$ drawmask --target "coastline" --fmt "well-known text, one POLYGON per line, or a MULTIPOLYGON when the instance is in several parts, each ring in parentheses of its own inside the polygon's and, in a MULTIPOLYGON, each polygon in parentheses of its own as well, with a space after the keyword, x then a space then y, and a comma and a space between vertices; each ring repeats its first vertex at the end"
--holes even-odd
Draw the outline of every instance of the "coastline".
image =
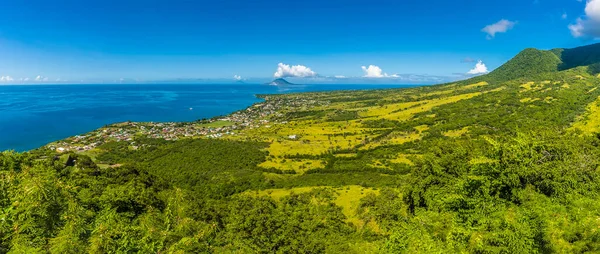
MULTIPOLYGON (((0 128, 5 134, 4 139, 0 135, 0 144, 4 142, 2 150, 29 151, 70 138, 75 138, 103 128, 128 121, 145 124, 150 123, 168 125, 176 125, 176 123, 191 123, 230 116, 265 102, 265 97, 286 94, 312 94, 364 90, 375 91, 383 89, 402 89, 415 87, 421 85, 337 85, 333 86, 323 85, 305 86, 290 90, 271 86, 242 84, 244 85, 212 86, 184 84, 180 86, 100 85, 79 85, 75 86, 61 85, 52 86, 48 85, 31 87, 25 86, 4 86, 13 88, 8 90, 26 90, 29 94, 27 98, 39 96, 40 106, 27 106, 34 111, 17 108, 4 108, 10 112, 15 112, 16 116, 3 119, 8 122, 0 128), (116 105, 103 110, 104 104, 111 104, 107 101, 115 101, 116 105), (46 106, 47 97, 51 97, 55 106, 46 106), (71 99, 69 94, 76 87, 74 94, 77 98, 71 99), (98 90, 102 92, 97 96, 89 96, 98 90), (39 114, 44 119, 36 119, 32 117, 39 114), (90 104, 89 100, 99 100, 99 102, 90 104), (224 98, 217 102, 213 97, 224 98), (61 112, 47 111, 53 108, 61 112), (49 120, 54 125, 46 125, 49 120), (164 99, 168 105, 164 108, 164 99), (38 120, 32 124, 26 123, 38 120), (145 91, 148 87, 153 90, 145 91)), ((0 90, 9 98, 10 93, 0 90)))

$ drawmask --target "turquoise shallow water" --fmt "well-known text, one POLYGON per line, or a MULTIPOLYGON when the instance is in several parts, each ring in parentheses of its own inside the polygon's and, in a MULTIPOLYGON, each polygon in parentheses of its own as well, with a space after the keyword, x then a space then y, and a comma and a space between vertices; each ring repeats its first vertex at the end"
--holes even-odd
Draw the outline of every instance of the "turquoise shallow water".
POLYGON ((249 106, 260 101, 254 94, 266 94, 300 92, 413 87, 415 85, 312 85, 292 86, 284 88, 264 85, 238 84, 226 85, 187 84, 183 85, 171 84, 126 85, 42 85, 0 86, 0 151, 5 150, 25 151, 42 146, 50 142, 90 131, 108 124, 126 121, 152 121, 157 122, 180 121, 192 121, 231 113, 249 106))

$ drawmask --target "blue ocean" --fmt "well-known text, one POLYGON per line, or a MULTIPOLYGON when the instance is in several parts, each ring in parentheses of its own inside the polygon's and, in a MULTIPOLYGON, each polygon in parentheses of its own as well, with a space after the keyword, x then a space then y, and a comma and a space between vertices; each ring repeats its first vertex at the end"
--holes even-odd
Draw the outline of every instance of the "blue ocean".
POLYGON ((190 121, 224 115, 240 110, 260 101, 255 94, 273 94, 318 91, 401 88, 414 87, 414 85, 308 85, 281 87, 262 85, 238 84, 225 85, 191 84, 141 84, 129 85, 119 84, 117 85, 8 85, 0 86, 0 151, 7 150, 24 151, 34 149, 53 141, 88 132, 108 124, 126 121, 151 121, 155 122, 190 121))

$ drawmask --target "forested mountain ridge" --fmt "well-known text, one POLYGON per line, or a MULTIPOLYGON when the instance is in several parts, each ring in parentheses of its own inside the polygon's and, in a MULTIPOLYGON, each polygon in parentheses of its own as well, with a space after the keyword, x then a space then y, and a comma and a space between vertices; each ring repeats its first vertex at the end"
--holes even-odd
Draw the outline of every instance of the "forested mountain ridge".
POLYGON ((121 123, 51 144, 28 153, 3 152, 0 159, 0 252, 27 253, 104 253, 108 252, 181 253, 579 253, 600 251, 600 81, 595 70, 600 46, 545 51, 528 48, 490 74, 454 83, 406 89, 328 92, 261 96, 265 101, 216 121, 203 121, 164 126, 158 131, 181 130, 183 134, 157 138, 147 129, 157 127, 142 123, 121 123), (91 150, 57 149, 89 146, 100 143, 91 150), (210 138, 194 135, 211 130, 210 138))
POLYGON ((529 48, 522 51, 509 61, 490 73, 481 77, 489 80, 506 81, 551 72, 562 71, 579 67, 587 67, 589 74, 596 74, 600 73, 599 64, 600 66, 600 43, 570 49, 559 48, 550 50, 541 50, 533 48, 529 48))

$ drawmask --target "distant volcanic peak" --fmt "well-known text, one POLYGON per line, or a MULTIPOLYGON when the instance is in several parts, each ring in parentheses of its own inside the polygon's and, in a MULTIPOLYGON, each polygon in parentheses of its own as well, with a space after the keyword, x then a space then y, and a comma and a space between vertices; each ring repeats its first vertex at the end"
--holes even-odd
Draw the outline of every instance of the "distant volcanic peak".
POLYGON ((294 84, 289 82, 286 80, 282 78, 278 78, 266 84, 276 86, 295 85, 294 84))

